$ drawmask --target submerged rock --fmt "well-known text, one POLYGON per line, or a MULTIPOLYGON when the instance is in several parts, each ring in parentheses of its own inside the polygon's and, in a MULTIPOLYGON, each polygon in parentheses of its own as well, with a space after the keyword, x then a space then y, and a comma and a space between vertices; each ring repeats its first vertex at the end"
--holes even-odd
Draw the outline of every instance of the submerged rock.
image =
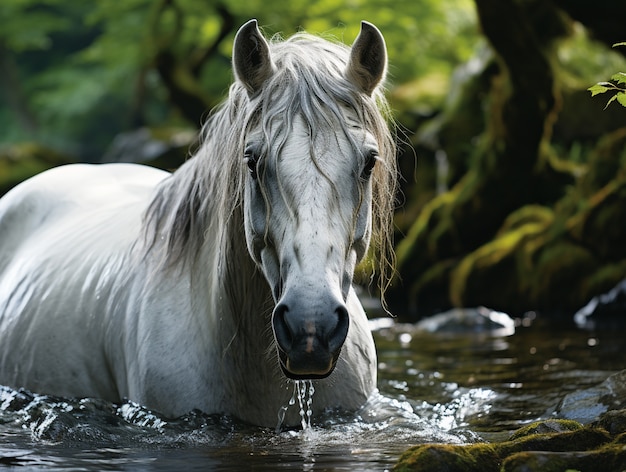
POLYGON ((557 408, 557 415, 561 418, 575 420, 584 423, 589 423, 596 420, 601 415, 611 410, 620 410, 626 408, 626 370, 622 371, 612 375, 599 385, 583 390, 570 393, 563 398, 557 408))

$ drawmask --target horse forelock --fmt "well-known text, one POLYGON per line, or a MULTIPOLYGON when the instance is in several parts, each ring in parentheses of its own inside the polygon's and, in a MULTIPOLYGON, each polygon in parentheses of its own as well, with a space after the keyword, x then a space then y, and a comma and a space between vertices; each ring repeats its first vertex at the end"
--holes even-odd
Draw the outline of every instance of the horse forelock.
MULTIPOLYGON (((311 131, 311 139, 330 125, 341 128, 334 132, 350 137, 342 108, 348 106, 378 142, 380 159, 373 172, 372 236, 380 269, 380 285, 383 292, 391 276, 393 253, 391 248, 392 216, 395 203, 396 161, 395 138, 390 130, 393 124, 383 89, 379 87, 370 97, 362 93, 347 79, 345 74, 350 52, 350 47, 304 33, 299 33, 284 41, 275 37, 271 41, 270 50, 277 70, 251 99, 242 84, 235 82, 231 85, 227 99, 213 111, 202 130, 202 143, 196 155, 161 185, 146 214, 146 239, 149 248, 161 247, 163 260, 171 264, 181 259, 195 260, 210 231, 213 239, 225 226, 241 232, 241 222, 233 221, 233 215, 240 214, 245 173, 242 163, 248 133, 253 129, 262 128, 264 142, 275 150, 285 143, 286 133, 279 131, 291 128, 293 117, 300 116, 311 131)), ((218 244, 228 244, 233 235, 224 234, 218 244)))

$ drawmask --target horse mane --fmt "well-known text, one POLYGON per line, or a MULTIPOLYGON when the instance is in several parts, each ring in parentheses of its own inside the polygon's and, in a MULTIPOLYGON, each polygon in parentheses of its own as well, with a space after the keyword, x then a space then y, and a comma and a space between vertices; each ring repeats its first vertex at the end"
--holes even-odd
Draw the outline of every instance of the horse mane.
POLYGON ((382 86, 375 90, 371 97, 360 92, 345 76, 350 50, 348 46, 302 32, 284 41, 278 35, 270 40, 270 51, 277 69, 257 95, 250 98, 243 85, 236 81, 231 85, 227 99, 212 112, 202 129, 200 146, 196 154, 160 184, 144 216, 144 246, 146 252, 157 253, 164 267, 195 262, 204 244, 218 244, 225 249, 230 242, 223 229, 234 223, 237 227, 229 237, 243 238, 243 221, 232 216, 241 213, 245 172, 243 159, 247 130, 261 124, 267 142, 276 143, 275 126, 271 126, 273 120, 288 120, 300 113, 312 132, 323 127, 323 121, 346 125, 340 105, 349 106, 375 137, 379 145, 379 161, 373 172, 372 246, 377 250, 374 258, 379 266, 379 285, 382 295, 389 284, 393 270, 392 225, 397 176, 395 138, 390 129, 394 125, 382 86), (223 235, 221 241, 214 241, 210 235, 223 235))

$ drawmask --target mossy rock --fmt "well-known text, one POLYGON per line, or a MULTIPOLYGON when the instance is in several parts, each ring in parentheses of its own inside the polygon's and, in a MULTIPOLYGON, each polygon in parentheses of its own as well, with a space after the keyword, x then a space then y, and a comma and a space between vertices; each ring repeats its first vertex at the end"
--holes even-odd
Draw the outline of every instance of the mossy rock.
MULTIPOLYGON (((567 425, 564 431, 555 433, 551 432, 530 434, 494 445, 495 450, 497 451, 500 457, 506 457, 518 452, 533 451, 568 452, 585 451, 595 449, 607 443, 611 442, 611 437, 607 431, 603 429, 588 427, 581 427, 575 430, 566 430, 572 426, 567 425)), ((553 422, 563 421, 561 420, 549 420, 553 422)))
POLYGON ((573 431, 577 431, 583 428, 582 424, 576 421, 559 419, 552 420, 547 420, 534 422, 518 429, 510 436, 509 441, 514 441, 526 437, 538 434, 559 433, 573 431))
MULTIPOLYGON (((601 427, 593 426, 586 426, 571 420, 550 419, 533 423, 514 432, 509 439, 501 442, 463 445, 430 444, 412 447, 401 456, 393 470, 400 471, 438 472, 443 471, 496 471, 515 472, 530 471, 563 472, 569 470, 589 471, 600 470, 624 470, 626 466, 626 433, 614 434, 601 427)), ((622 417, 618 422, 626 421, 626 411, 614 415, 622 417)))
POLYGON ((504 460, 501 468, 501 472, 519 472, 540 471, 544 472, 591 471, 605 472, 614 471, 623 471, 626 466, 626 451, 622 446, 611 444, 592 451, 570 452, 528 451, 511 455, 504 460))
POLYGON ((397 472, 411 471, 416 472, 495 472, 499 471, 500 458, 492 446, 488 444, 480 443, 466 446, 458 445, 430 444, 415 447, 408 450, 402 455, 393 470, 397 472))
POLYGON ((603 428, 613 435, 617 435, 616 442, 622 444, 626 444, 626 409, 621 409, 619 410, 612 410, 607 412, 599 419, 591 424, 594 427, 603 428))
POLYGON ((70 163, 73 161, 70 157, 56 151, 34 143, 23 143, 0 149, 0 197, 10 190, 10 189, 24 180, 53 167, 70 163))

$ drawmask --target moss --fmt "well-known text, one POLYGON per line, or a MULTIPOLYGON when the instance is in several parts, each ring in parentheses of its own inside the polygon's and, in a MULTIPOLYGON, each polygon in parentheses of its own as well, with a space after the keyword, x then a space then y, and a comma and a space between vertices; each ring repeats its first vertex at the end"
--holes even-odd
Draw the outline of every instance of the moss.
POLYGON ((592 424, 592 426, 602 428, 609 432, 611 434, 618 435, 616 442, 624 443, 624 439, 626 439, 626 410, 615 410, 606 412, 600 419, 592 424))
POLYGON ((435 444, 429 444, 415 447, 408 450, 403 454, 393 469, 396 472, 412 471, 419 472, 498 472, 500 459, 490 444, 481 443, 466 446, 435 444))
POLYGON ((529 283, 525 279, 525 271, 524 264, 519 261, 520 249, 529 240, 544 232, 545 225, 535 222, 529 222, 501 235, 496 239, 480 247, 462 259, 451 275, 450 296, 453 303, 458 306, 472 306, 482 304, 507 310, 509 301, 519 298, 519 294, 524 292, 529 283), (498 286, 498 291, 492 288, 498 286))
POLYGON ((624 172, 624 165, 626 162, 626 126, 603 136, 598 142, 596 147, 589 157, 588 172, 581 178, 580 187, 587 195, 591 195, 610 183, 620 172, 624 172))
POLYGON ((626 448, 621 444, 613 443, 591 453, 582 456, 580 468, 582 470, 599 470, 598 466, 604 471, 621 471, 626 470, 626 448))
POLYGON ((568 219, 557 218, 564 223, 559 230, 556 216, 550 209, 537 205, 528 205, 512 213, 505 221, 496 238, 463 257, 451 271, 450 286, 450 300, 454 306, 472 306, 482 304, 513 313, 521 310, 538 309, 550 312, 559 311, 576 311, 594 296, 607 291, 622 279, 626 262, 626 246, 622 243, 626 237, 626 227, 617 222, 626 220, 626 181, 615 180, 588 200, 576 215, 568 219))
POLYGON ((554 213, 552 209, 541 205, 525 205, 512 213, 507 217, 499 231, 499 235, 515 230, 527 224, 536 224, 546 228, 554 221, 554 213))
POLYGON ((626 274, 626 259, 625 259, 615 263, 609 263, 598 268, 599 269, 585 277, 583 284, 581 288, 585 299, 589 300, 598 294, 606 293, 615 287, 620 282, 624 279, 624 274, 626 274))
MULTIPOLYGON (((449 274, 449 299, 452 306, 468 306, 485 305, 511 313, 535 309, 551 312, 576 311, 594 296, 607 291, 622 279, 626 262, 626 246, 622 243, 626 237, 626 227, 618 222, 626 220, 626 182, 616 179, 587 201, 586 205, 579 208, 575 216, 566 218, 541 205, 527 205, 513 212, 504 222, 495 239, 480 246, 459 259, 446 259, 446 270, 449 274)), ((427 298, 419 283, 412 286, 411 299, 427 298)), ((438 294, 446 288, 445 273, 438 271, 438 294)), ((430 237, 442 242, 439 232, 445 224, 431 229, 430 237)), ((437 266, 436 257, 431 267, 437 266)), ((424 269, 422 277, 428 272, 424 269)))
POLYGON ((554 419, 552 420, 547 420, 534 422, 519 429, 514 432, 509 439, 509 441, 513 441, 525 437, 536 434, 557 433, 568 431, 576 431, 583 428, 582 424, 576 421, 563 419, 554 419))
POLYGON ((585 304, 588 300, 581 290, 584 283, 585 275, 592 273, 599 269, 600 263, 589 249, 566 239, 559 239, 550 242, 539 248, 535 256, 536 260, 533 267, 532 274, 528 281, 530 287, 529 298, 535 301, 537 306, 543 309, 554 310, 558 309, 567 310, 574 310, 585 304))
POLYGON ((588 200, 586 208, 575 215, 568 222, 569 232, 575 240, 588 247, 593 247, 600 258, 607 261, 626 258, 626 249, 623 242, 626 237, 626 227, 622 223, 626 218, 626 178, 614 180, 598 191, 588 200))
POLYGON ((528 472, 532 471, 553 472, 562 472, 570 470, 579 470, 579 458, 570 453, 540 452, 523 452, 511 455, 502 462, 501 472, 528 472))
POLYGON ((567 431, 559 433, 537 433, 522 437, 514 440, 501 443, 494 446, 500 457, 505 457, 517 452, 530 451, 542 451, 563 452, 584 451, 596 448, 611 441, 610 435, 604 429, 588 428, 583 428, 573 431, 567 431))
POLYGON ((457 198, 457 192, 451 191, 440 195, 429 202, 425 207, 405 238, 399 243, 396 249, 397 264, 400 267, 411 265, 417 258, 417 251, 428 249, 429 252, 436 251, 436 247, 431 247, 434 245, 432 236, 429 236, 428 247, 424 247, 422 239, 426 237, 434 233, 435 229, 441 225, 440 220, 445 219, 442 215, 447 207, 457 198))
POLYGON ((502 464, 501 472, 518 472, 533 471, 552 472, 575 471, 622 471, 626 466, 626 450, 622 445, 610 444, 593 451, 571 452, 557 452, 531 451, 514 454, 506 458, 502 464))

